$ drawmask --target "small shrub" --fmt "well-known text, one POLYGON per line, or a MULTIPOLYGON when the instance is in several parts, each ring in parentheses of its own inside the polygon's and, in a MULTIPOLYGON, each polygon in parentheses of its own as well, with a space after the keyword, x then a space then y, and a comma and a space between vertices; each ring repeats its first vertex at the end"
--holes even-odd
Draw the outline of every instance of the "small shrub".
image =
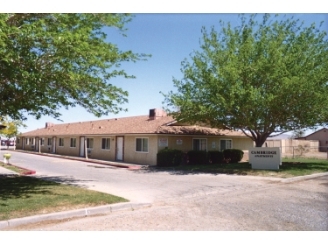
POLYGON ((235 163, 236 163, 242 160, 244 153, 242 150, 236 149, 225 149, 223 152, 224 158, 226 162, 235 163))
POLYGON ((300 156, 304 156, 302 155, 310 151, 309 147, 306 143, 303 147, 303 145, 297 145, 299 146, 294 149, 294 150, 296 154, 296 155, 300 156))
POLYGON ((207 152, 205 151, 201 151, 191 150, 193 151, 189 151, 187 154, 189 162, 188 163, 189 165, 202 164, 206 164, 208 163, 207 152))
POLYGON ((219 151, 208 151, 208 157, 209 163, 214 164, 218 164, 223 163, 224 159, 223 152, 219 151))
POLYGON ((157 154, 157 166, 161 167, 165 167, 178 166, 182 163, 183 159, 183 152, 179 150, 166 148, 162 150, 160 150, 157 154))

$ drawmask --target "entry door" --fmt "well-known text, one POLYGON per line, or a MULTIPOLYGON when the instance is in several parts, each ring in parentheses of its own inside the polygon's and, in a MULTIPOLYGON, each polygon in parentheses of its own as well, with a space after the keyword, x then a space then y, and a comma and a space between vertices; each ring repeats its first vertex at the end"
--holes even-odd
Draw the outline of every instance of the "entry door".
POLYGON ((36 137, 35 140, 35 151, 38 152, 39 152, 39 137, 36 137))
POLYGON ((80 157, 85 157, 85 137, 81 137, 80 140, 80 157))
POLYGON ((53 143, 52 148, 52 153, 56 153, 56 137, 53 137, 52 145, 53 143))
POLYGON ((121 161, 123 161, 123 151, 124 141, 124 137, 117 137, 116 140, 116 160, 121 161))

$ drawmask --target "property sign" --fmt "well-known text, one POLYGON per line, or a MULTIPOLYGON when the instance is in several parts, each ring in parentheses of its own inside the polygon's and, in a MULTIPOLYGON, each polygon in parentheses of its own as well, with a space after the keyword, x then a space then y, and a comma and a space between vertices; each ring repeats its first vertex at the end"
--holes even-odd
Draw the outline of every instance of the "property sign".
POLYGON ((249 149, 249 161, 252 165, 252 169, 260 169, 275 170, 279 170, 279 164, 280 166, 282 161, 281 159, 281 155, 280 148, 278 147, 268 148, 256 147, 258 148, 253 148, 249 149))

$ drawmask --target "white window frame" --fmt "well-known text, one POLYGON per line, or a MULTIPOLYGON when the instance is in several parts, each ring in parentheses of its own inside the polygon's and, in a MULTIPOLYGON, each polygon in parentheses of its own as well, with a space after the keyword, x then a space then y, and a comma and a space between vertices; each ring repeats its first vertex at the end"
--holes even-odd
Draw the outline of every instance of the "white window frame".
POLYGON ((233 143, 232 139, 220 139, 219 141, 220 151, 223 151, 221 143, 221 141, 230 141, 230 148, 224 148, 227 149, 232 149, 233 147, 233 143))
POLYGON ((145 138, 142 137, 138 138, 136 138, 135 143, 135 151, 139 153, 149 153, 149 138, 145 138), (140 138, 141 141, 141 150, 139 150, 137 149, 138 145, 137 142, 140 138), (144 150, 145 145, 144 143, 145 139, 147 142, 147 150, 144 150))
POLYGON ((48 138, 47 141, 47 146, 52 146, 52 138, 48 138), (49 143, 50 143, 50 144, 49 145, 49 143))
POLYGON ((70 138, 70 148, 76 148, 76 138, 70 138), (74 141, 72 142, 72 139, 74 141), (74 143, 75 144, 71 144, 73 143, 74 143))
POLYGON ((64 147, 64 138, 59 138, 58 145, 60 147, 64 147))
POLYGON ((192 150, 194 150, 207 151, 207 139, 205 138, 193 138, 192 141, 192 150), (205 140, 205 149, 201 149, 202 144, 200 143, 202 142, 199 142, 200 146, 198 146, 198 149, 195 149, 194 146, 194 140, 198 140, 202 141, 205 140))
POLYGON ((91 149, 89 150, 93 149, 94 143, 94 139, 92 138, 86 138, 87 142, 86 140, 87 144, 87 149, 91 149))
POLYGON ((28 145, 29 145, 29 138, 25 138, 25 144, 28 145))
POLYGON ((110 150, 110 146, 111 144, 110 143, 111 139, 109 138, 102 138, 101 143, 101 149, 104 150, 110 150), (103 142, 105 139, 105 148, 102 147, 104 147, 103 142), (107 143, 109 144, 106 144, 107 143))
POLYGON ((44 146, 45 140, 45 138, 41 138, 41 146, 44 146))

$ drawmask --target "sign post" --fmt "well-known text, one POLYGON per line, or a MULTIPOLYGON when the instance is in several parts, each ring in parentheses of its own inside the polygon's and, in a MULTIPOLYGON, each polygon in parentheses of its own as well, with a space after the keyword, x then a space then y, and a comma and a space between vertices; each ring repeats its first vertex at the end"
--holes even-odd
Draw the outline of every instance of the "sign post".
POLYGON ((256 148, 251 148, 249 151, 249 161, 252 165, 252 169, 277 170, 279 170, 279 165, 283 164, 282 163, 280 148, 279 147, 267 148, 258 147, 256 148))

